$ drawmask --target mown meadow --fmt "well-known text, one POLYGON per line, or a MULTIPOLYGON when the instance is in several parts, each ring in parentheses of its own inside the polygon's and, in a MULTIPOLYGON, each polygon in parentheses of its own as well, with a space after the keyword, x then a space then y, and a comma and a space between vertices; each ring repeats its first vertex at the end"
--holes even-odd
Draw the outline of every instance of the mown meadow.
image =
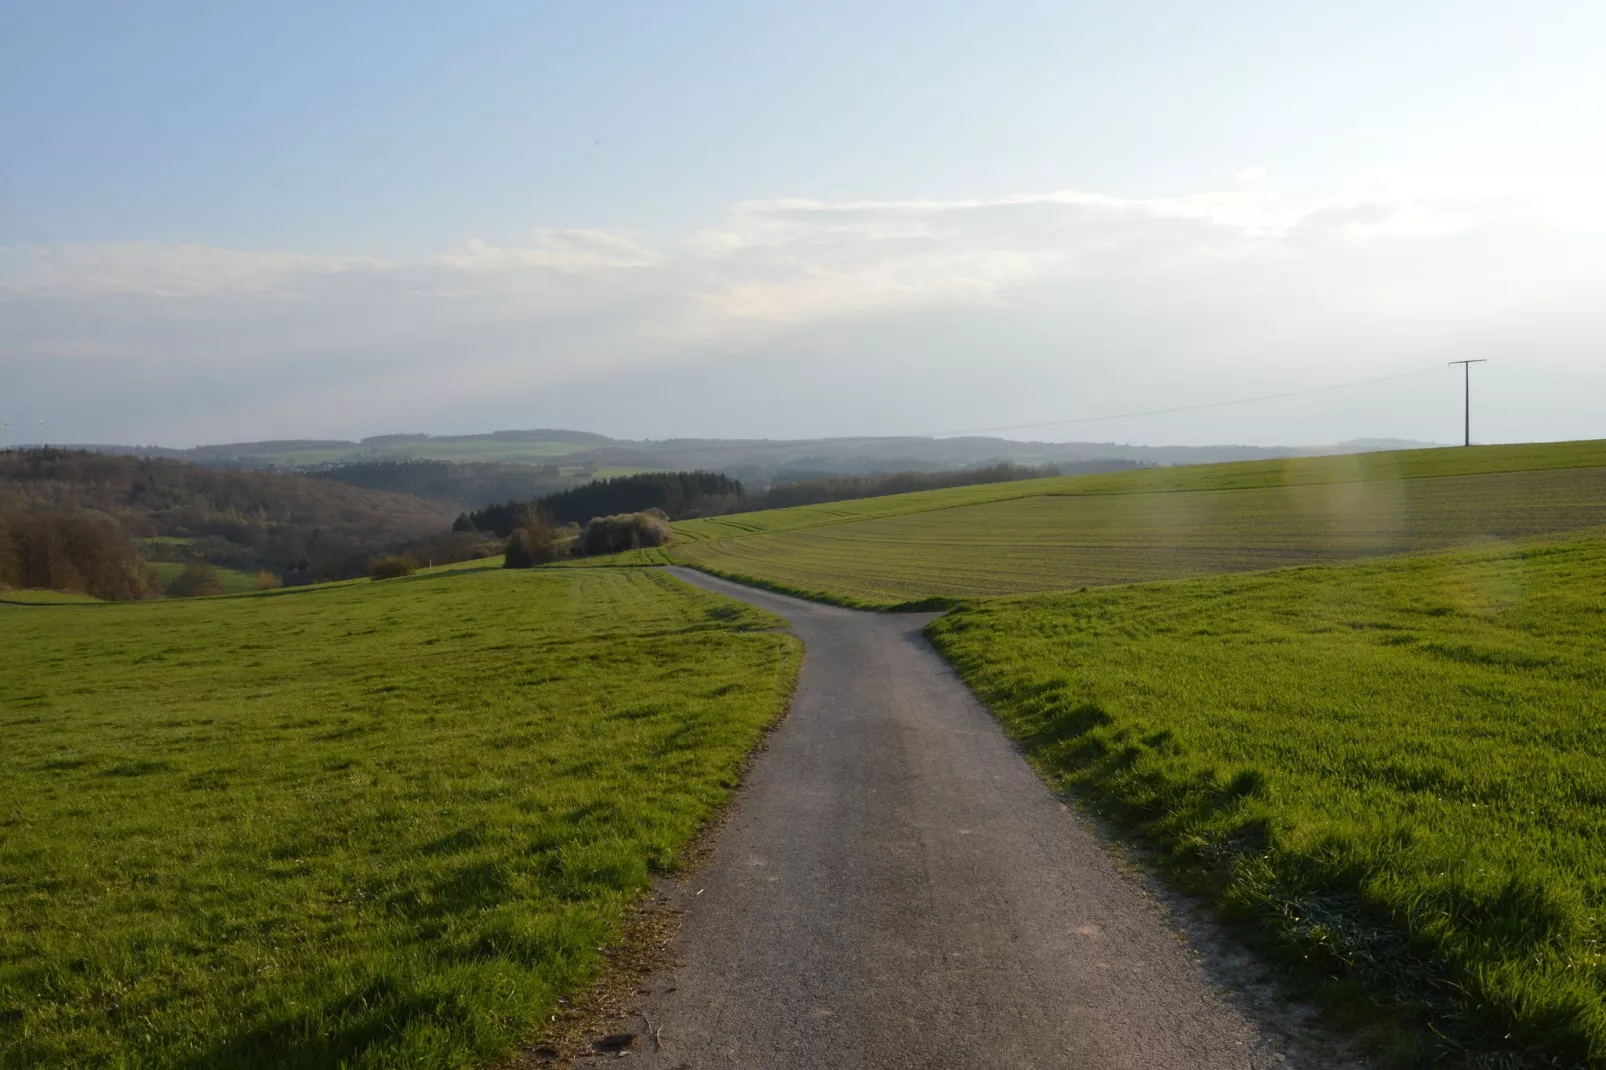
POLYGON ((1355 1021, 1377 1016, 1396 1027, 1388 1054, 1407 1065, 1606 1066, 1606 534, 1354 564, 1108 588, 968 604, 931 625, 932 639, 1053 784, 1077 791, 1118 827, 1138 836, 1168 878, 1215 903, 1274 955, 1294 965, 1355 1021))
POLYGON ((133 604, 0 606, 0 996, 0 1066, 479 1066, 534 1038, 558 1000, 589 983, 627 908, 725 799, 760 734, 784 709, 800 653, 771 616, 642 570, 507 572, 464 568, 405 579, 244 596, 133 604))

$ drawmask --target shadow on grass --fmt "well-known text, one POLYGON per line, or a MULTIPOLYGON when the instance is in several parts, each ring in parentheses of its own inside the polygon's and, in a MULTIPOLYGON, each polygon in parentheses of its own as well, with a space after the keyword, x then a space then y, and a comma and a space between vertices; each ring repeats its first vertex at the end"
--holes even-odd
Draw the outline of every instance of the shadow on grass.
POLYGON ((1454 860, 1443 860, 1446 877, 1403 905, 1379 888, 1378 873, 1420 862, 1428 847, 1422 831, 1407 822, 1331 834, 1315 844, 1295 848, 1280 834, 1274 786, 1261 768, 1220 769, 1191 759, 1167 730, 1151 732, 1141 723, 1124 723, 1095 702, 1054 702, 1061 683, 1051 679, 989 696, 990 702, 1013 710, 1017 743, 1035 765, 1093 805, 1100 816, 1150 849, 1149 858, 1171 883, 1216 905, 1244 942, 1288 968, 1287 978, 1325 1005, 1336 1024, 1384 1024, 1390 1064, 1529 1068, 1591 1065, 1588 993, 1570 990, 1530 994, 1520 1014, 1500 992, 1500 966, 1582 943, 1586 909, 1538 876, 1516 875, 1498 883, 1455 872, 1454 860), (1459 970, 1445 956, 1444 940, 1476 945, 1478 951, 1460 956, 1491 965, 1485 976, 1459 970))
POLYGON ((333 1069, 354 1066, 354 1058, 378 1048, 398 1048, 411 1032, 462 1036, 471 1023, 472 1013, 449 993, 409 991, 409 987, 387 976, 371 980, 364 988, 302 1014, 286 1017, 243 1032, 180 1065, 186 1070, 208 1070, 219 1067, 260 1068, 279 1067, 333 1069))

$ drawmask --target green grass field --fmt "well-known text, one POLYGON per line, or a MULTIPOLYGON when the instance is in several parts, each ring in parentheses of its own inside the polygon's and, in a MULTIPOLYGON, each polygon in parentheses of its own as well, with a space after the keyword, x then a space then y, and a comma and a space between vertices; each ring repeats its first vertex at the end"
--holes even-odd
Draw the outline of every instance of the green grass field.
POLYGON ((1511 539, 1606 524, 1606 441, 1528 446, 1428 450, 1148 470, 995 484, 684 522, 675 525, 677 543, 666 553, 619 559, 621 563, 667 559, 750 581, 855 605, 880 606, 1167 579, 1449 547, 1481 539, 1511 539))
MULTIPOLYGON (((233 594, 250 592, 258 590, 257 573, 215 566, 217 578, 224 594, 233 594)), ((183 562, 165 561, 146 562, 148 567, 157 573, 164 588, 184 570, 183 562)))
POLYGON ((1279 955, 1329 983, 1342 1004, 1393 1008, 1418 1029, 1398 1034, 1395 1055, 1414 1065, 1477 1052, 1480 1066, 1606 1066, 1606 622, 1606 536, 1335 566, 972 603, 932 625, 932 638, 1053 783, 1075 788, 1118 823, 1141 834, 1170 878, 1214 901, 1279 955), (1551 1062, 1496 1059, 1502 1050, 1544 1054, 1551 1062))
POLYGON ((0 608, 0 945, 0 1066, 477 1066, 534 1037, 559 998, 589 983, 624 911, 724 800, 760 733, 783 709, 798 663, 798 646, 765 614, 642 570, 511 572, 463 569, 408 579, 193 601, 0 608))
POLYGON ((993 484, 676 523, 671 546, 522 572, 475 560, 402 579, 170 603, 0 606, 0 1040, 0 1065, 470 1066, 534 1037, 559 996, 588 982, 625 909, 724 799, 747 752, 785 703, 800 651, 766 614, 684 587, 662 573, 594 565, 686 563, 763 585, 867 607, 940 602, 958 607, 930 629, 935 642, 1054 784, 1074 790, 1146 845, 1168 878, 1211 901, 1357 1023, 1381 1021, 1402 1064, 1495 1067, 1606 1065, 1606 475, 1606 441, 1249 462, 993 484))

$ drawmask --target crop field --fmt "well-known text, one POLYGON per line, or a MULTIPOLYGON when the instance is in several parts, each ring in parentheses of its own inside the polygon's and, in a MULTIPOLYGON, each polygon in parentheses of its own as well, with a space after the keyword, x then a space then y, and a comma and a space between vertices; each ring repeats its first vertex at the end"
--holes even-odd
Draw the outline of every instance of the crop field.
POLYGON ((1515 538, 1606 524, 1606 467, 1519 473, 1185 492, 1088 495, 1041 495, 749 537, 689 542, 675 547, 671 556, 684 563, 867 604, 1036 592, 1240 571, 1444 547, 1482 538, 1515 538))
POLYGON ((1606 1066, 1606 655, 1606 537, 1591 536, 1371 562, 971 603, 931 625, 932 638, 1053 783, 1078 788, 1100 811, 1147 841, 1172 879, 1214 901, 1273 952, 1328 981, 1329 995, 1365 994, 1350 1006, 1393 1008, 1423 1027, 1398 1033, 1396 1054, 1414 1063, 1477 1052, 1480 1066, 1606 1066), (1490 1054, 1516 1050, 1548 1057, 1542 1064, 1490 1054))
POLYGON ((464 568, 406 579, 211 599, 0 608, 0 1010, 0 1066, 478 1066, 533 1038, 560 998, 589 983, 627 908, 727 796, 760 733, 784 708, 799 661, 796 640, 769 630, 776 618, 642 570, 513 572, 464 568))
POLYGON ((1574 442, 1431 449, 1155 468, 1086 475, 1054 477, 978 485, 691 520, 675 524, 677 535, 688 541, 773 533, 1043 495, 1094 495, 1242 489, 1301 485, 1382 481, 1606 466, 1606 439, 1574 442))
POLYGON ((1598 488, 1606 474, 1606 440, 1584 442, 1408 451, 1167 468, 989 484, 677 522, 673 546, 565 564, 614 565, 688 564, 751 582, 849 604, 876 606, 1190 576, 1448 546, 1477 539, 1518 537, 1606 524, 1598 488))

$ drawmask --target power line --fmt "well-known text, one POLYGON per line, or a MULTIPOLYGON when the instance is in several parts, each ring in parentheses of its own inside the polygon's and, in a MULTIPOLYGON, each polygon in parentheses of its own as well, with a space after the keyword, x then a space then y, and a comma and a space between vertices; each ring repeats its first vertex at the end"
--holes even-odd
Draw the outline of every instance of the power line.
POLYGON ((1447 362, 1449 366, 1462 365, 1464 370, 1464 446, 1470 446, 1470 364, 1475 363, 1486 363, 1487 359, 1470 359, 1464 360, 1447 362))
POLYGON ((1281 399, 1399 380, 1433 373, 1436 369, 1422 369, 1406 373, 1370 379, 1334 384, 1260 396, 1133 412, 978 429, 942 432, 933 437, 940 438, 1042 428, 1189 412, 1281 399))

